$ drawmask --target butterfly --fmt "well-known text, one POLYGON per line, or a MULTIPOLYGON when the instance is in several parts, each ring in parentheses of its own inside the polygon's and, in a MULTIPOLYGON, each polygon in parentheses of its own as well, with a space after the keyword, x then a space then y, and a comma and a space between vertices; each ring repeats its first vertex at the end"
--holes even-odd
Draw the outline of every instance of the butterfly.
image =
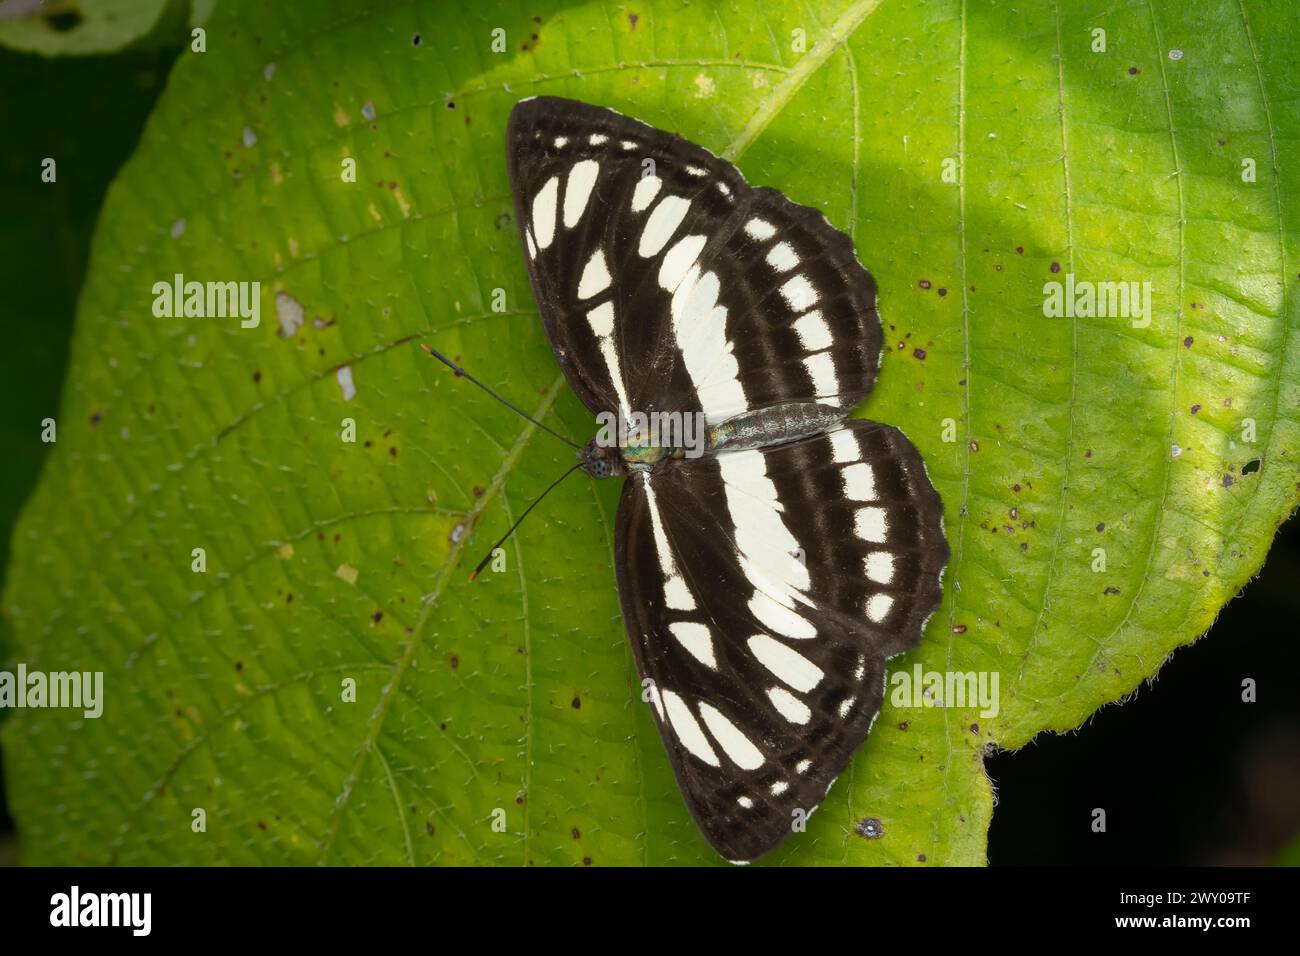
POLYGON ((866 737, 882 703, 886 660, 915 646, 941 597, 941 575, 948 559, 942 504, 916 448, 896 427, 845 416, 869 394, 880 366, 883 339, 874 280, 857 259, 853 243, 814 209, 796 204, 775 189, 751 187, 734 166, 695 144, 611 110, 561 98, 535 96, 515 105, 507 129, 508 172, 523 253, 540 316, 556 359, 578 397, 594 414, 622 425, 582 447, 579 466, 595 478, 623 477, 615 544, 617 588, 638 672, 686 805, 707 842, 726 860, 745 863, 770 851, 810 816, 866 737), (668 442, 649 428, 655 422, 680 423, 668 442))

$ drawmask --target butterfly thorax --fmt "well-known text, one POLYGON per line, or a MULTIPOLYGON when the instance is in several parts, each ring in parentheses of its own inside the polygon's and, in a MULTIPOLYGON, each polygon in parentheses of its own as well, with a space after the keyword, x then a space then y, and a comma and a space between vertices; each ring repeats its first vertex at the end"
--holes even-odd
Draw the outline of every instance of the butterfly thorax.
POLYGON ((644 471, 667 459, 686 457, 686 449, 652 444, 631 443, 624 445, 613 445, 602 442, 599 435, 588 441, 580 454, 582 469, 596 479, 627 475, 634 471, 644 471))

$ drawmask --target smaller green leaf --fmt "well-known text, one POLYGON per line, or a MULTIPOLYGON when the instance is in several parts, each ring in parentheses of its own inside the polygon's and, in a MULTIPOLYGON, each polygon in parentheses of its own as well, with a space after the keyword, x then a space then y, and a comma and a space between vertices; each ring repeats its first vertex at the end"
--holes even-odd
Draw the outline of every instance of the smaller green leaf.
MULTIPOLYGON (((156 32, 160 34, 189 19, 189 0, 16 0, 0 7, 0 45, 16 50, 50 56, 102 54, 116 52, 156 32)), ((212 2, 200 2, 195 5, 210 11, 212 2)))

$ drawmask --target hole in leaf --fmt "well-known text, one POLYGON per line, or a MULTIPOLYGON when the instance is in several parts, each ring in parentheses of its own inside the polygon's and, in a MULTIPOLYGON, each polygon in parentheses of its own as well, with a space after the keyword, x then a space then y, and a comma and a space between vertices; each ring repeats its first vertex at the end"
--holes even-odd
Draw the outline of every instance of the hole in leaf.
POLYGON ((1261 464, 1261 460, 1257 458, 1250 461, 1243 465, 1241 471, 1243 475, 1251 474, 1259 471, 1261 464))

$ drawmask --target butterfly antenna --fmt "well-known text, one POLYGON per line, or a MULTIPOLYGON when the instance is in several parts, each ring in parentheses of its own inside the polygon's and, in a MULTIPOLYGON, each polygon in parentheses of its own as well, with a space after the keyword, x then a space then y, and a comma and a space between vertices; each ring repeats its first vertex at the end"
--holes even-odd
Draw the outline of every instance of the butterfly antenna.
POLYGON ((435 358, 453 370, 458 377, 463 377, 480 388, 499 402, 536 426, 569 445, 576 450, 581 451, 580 447, 574 442, 540 422, 475 378, 463 368, 456 364, 443 354, 426 344, 421 343, 421 347, 431 356, 435 358))
POLYGON ((469 580, 473 582, 479 574, 492 558, 496 550, 510 537, 532 510, 557 486, 583 464, 579 461, 569 468, 537 497, 510 527, 508 531, 494 544, 487 554, 478 564, 471 574, 469 580))

